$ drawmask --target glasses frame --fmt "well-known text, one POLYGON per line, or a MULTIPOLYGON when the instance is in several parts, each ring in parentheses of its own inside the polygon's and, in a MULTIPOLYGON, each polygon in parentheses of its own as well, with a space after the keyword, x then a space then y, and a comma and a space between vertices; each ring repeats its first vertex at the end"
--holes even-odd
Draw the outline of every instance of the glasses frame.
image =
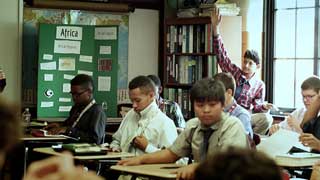
POLYGON ((85 89, 84 91, 77 93, 75 93, 70 91, 69 93, 70 93, 72 97, 74 97, 78 98, 79 97, 87 91, 90 89, 85 89))

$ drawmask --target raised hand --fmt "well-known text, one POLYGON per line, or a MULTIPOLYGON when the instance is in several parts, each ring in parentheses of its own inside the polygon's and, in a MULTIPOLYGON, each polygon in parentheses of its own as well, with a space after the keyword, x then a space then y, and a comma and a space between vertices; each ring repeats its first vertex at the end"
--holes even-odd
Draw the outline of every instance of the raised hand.
POLYGON ((218 8, 215 7, 215 9, 214 7, 211 13, 211 22, 213 30, 213 35, 216 36, 219 34, 219 27, 221 20, 221 16, 218 8))

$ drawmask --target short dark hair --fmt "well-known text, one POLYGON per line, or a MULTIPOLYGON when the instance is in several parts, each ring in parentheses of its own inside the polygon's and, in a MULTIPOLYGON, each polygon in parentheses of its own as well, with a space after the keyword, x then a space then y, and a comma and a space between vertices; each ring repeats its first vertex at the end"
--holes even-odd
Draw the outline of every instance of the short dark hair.
POLYGON ((18 118, 18 112, 15 110, 19 109, 14 105, 7 103, 1 96, 0 99, 0 150, 1 152, 5 152, 7 151, 18 142, 20 137, 21 137, 22 131, 20 118, 18 118))
POLYGON ((156 92, 156 88, 154 82, 149 78, 146 76, 144 76, 140 75, 142 76, 138 76, 133 79, 129 82, 129 90, 134 90, 132 89, 140 88, 141 91, 145 93, 154 92, 156 92))
POLYGON ((88 75, 84 74, 79 74, 73 78, 70 83, 71 83, 71 86, 80 86, 85 89, 89 89, 89 88, 93 90, 94 89, 94 85, 92 77, 88 75))
POLYGON ((301 83, 301 88, 302 90, 306 90, 311 89, 318 93, 320 90, 320 81, 319 77, 315 76, 311 76, 313 77, 310 77, 303 81, 302 85, 301 83))
POLYGON ((244 58, 247 58, 253 60, 257 65, 260 64, 260 59, 258 53, 254 50, 246 50, 246 52, 244 54, 244 58))
POLYGON ((213 78, 216 80, 220 81, 224 84, 226 92, 229 88, 230 89, 232 90, 232 94, 233 96, 236 88, 236 84, 235 81, 233 77, 230 73, 226 73, 222 72, 223 73, 219 73, 215 74, 213 78))
POLYGON ((160 87, 161 85, 161 81, 159 77, 155 75, 148 75, 147 77, 151 79, 157 87, 160 87))
POLYGON ((282 180, 282 177, 280 169, 275 162, 264 154, 255 150, 249 149, 230 147, 226 151, 222 151, 217 153, 213 156, 207 158, 204 162, 199 165, 195 171, 195 179, 208 179, 231 180, 245 180, 249 179, 270 180, 282 180))
POLYGON ((194 103, 194 101, 201 102, 203 102, 207 100, 210 101, 220 101, 222 105, 224 105, 225 99, 225 88, 222 82, 215 80, 211 78, 206 78, 198 81, 194 84, 190 91, 190 98, 192 103, 194 103))

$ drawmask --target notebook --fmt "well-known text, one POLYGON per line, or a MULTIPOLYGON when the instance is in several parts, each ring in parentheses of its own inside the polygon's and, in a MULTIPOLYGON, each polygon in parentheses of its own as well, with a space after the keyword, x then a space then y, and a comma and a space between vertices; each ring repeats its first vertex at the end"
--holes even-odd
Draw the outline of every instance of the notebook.
POLYGON ((320 154, 305 152, 307 153, 298 153, 288 154, 276 155, 275 160, 276 161, 278 165, 288 167, 296 167, 313 166, 316 162, 320 161, 320 154))

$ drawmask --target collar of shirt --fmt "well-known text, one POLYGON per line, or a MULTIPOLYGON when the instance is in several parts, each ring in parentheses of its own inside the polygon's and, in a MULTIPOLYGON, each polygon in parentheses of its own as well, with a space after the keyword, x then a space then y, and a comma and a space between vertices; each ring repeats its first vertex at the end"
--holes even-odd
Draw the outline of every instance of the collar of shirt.
POLYGON ((241 77, 246 81, 244 82, 248 82, 250 86, 253 86, 257 79, 257 76, 255 72, 249 79, 246 79, 245 75, 241 75, 241 77))
POLYGON ((213 124, 209 127, 207 127, 203 126, 200 120, 199 121, 200 125, 200 129, 205 130, 209 128, 214 129, 212 130, 216 130, 220 128, 222 124, 222 122, 225 118, 226 114, 227 113, 221 112, 221 117, 219 121, 213 124))
POLYGON ((148 105, 145 109, 140 112, 139 113, 135 112, 138 117, 141 117, 138 119, 144 119, 149 116, 153 113, 155 113, 158 108, 157 103, 156 105, 156 101, 153 101, 152 103, 148 105))
POLYGON ((229 112, 229 113, 233 111, 237 106, 236 100, 233 98, 232 103, 224 108, 224 112, 229 112))

